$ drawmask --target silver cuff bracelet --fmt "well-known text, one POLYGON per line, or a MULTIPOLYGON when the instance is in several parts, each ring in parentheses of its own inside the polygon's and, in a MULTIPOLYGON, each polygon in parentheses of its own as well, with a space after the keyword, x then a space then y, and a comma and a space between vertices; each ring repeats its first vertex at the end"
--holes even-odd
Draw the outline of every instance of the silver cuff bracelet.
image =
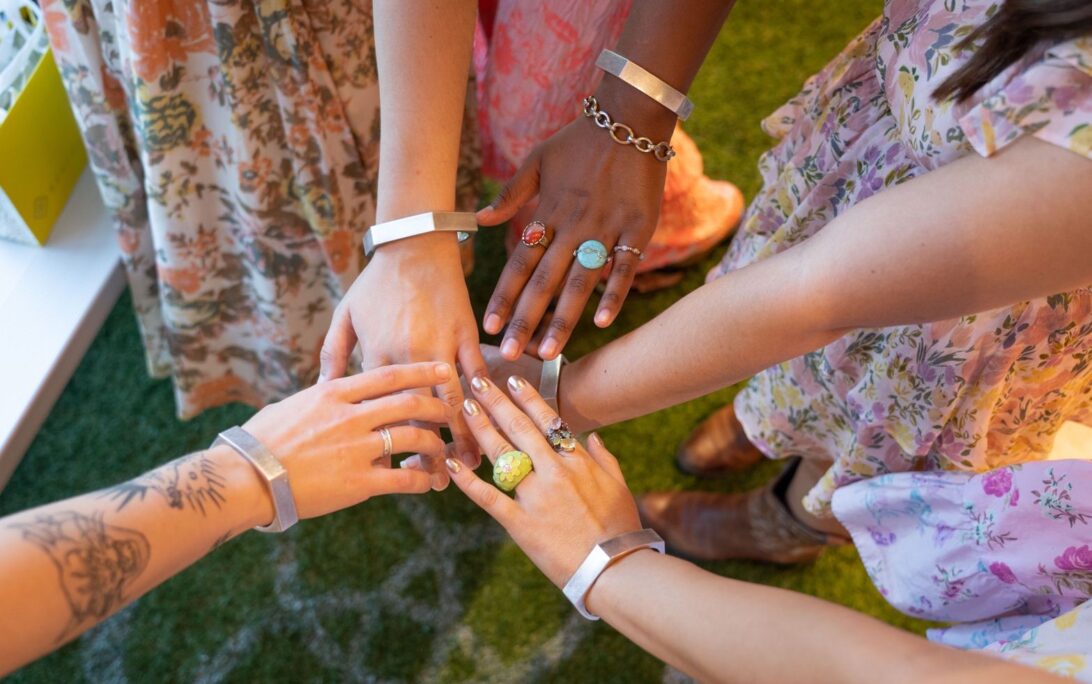
POLYGON ((692 114, 693 104, 688 97, 639 65, 608 49, 603 49, 598 58, 595 65, 604 71, 617 77, 659 103, 674 113, 683 122, 692 114))
POLYGON ((599 620, 598 616, 591 614, 587 609, 585 603, 586 596, 596 581, 612 562, 639 549, 649 548, 665 554, 665 544, 662 538, 651 528, 644 529, 619 535, 595 546, 564 586, 563 593, 583 617, 589 620, 599 620))
POLYGON ((254 528, 262 532, 283 532, 299 521, 298 514, 288 479, 288 473, 278 459, 258 440, 240 427, 236 426, 220 433, 212 445, 213 448, 221 444, 227 445, 252 464, 265 480, 273 502, 275 515, 273 521, 267 525, 254 528))
POLYGON ((383 244, 432 232, 456 232, 460 243, 469 239, 470 235, 478 230, 475 214, 467 212, 427 212, 373 225, 365 234, 364 239, 365 256, 370 256, 376 248, 383 244))
POLYGON ((544 361, 542 366, 539 387, 539 394, 552 410, 560 415, 558 401, 560 372, 563 365, 568 362, 564 355, 560 354, 552 360, 544 361))

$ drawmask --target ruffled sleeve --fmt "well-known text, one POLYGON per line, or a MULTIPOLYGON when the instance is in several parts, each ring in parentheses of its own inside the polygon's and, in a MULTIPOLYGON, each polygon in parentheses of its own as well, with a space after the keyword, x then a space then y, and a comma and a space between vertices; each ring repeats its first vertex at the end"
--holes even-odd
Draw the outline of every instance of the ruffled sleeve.
MULTIPOLYGON (((1083 37, 1061 43, 1044 51, 1041 58, 1024 64, 1013 73, 1009 69, 999 77, 1005 83, 960 117, 959 124, 971 145, 982 156, 989 157, 1023 135, 1028 134, 1092 159, 1092 37, 1083 37)), ((991 92, 988 84, 984 90, 991 92)))

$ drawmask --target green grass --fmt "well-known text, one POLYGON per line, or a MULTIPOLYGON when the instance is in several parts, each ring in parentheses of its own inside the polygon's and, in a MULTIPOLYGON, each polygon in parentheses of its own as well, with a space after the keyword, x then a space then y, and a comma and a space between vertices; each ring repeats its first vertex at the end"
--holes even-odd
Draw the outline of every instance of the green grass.
MULTIPOLYGON (((12 682, 270 680, 660 682, 665 668, 602 623, 582 624, 558 593, 495 526, 453 489, 416 499, 382 499, 300 526, 279 538, 251 533, 215 552, 82 639, 13 675, 12 682)), ((129 298, 125 295, 115 308, 7 488, 0 495, 1 515, 124 480, 174 456, 208 445, 219 429, 244 421, 251 411, 239 405, 217 409, 187 423, 177 422, 169 383, 148 380, 129 298)), ((707 174, 736 182, 749 197, 760 185, 755 161, 771 142, 758 128, 759 120, 787 99, 881 9, 878 0, 841 0, 837 4, 784 0, 739 3, 692 91, 698 108, 687 128, 704 152, 707 174)), ((732 396, 729 389, 700 400, 604 430, 605 440, 620 457, 635 491, 669 488, 746 489, 770 477, 779 466, 768 463, 732 481, 709 484, 676 472, 670 456, 692 426, 732 396)), ((853 549, 835 549, 811 566, 781 570, 743 561, 712 564, 708 569, 734 577, 811 593, 920 632, 922 625, 892 610, 873 589, 853 549)), ((597 331, 587 318, 567 352, 576 357, 641 324, 698 284, 716 257, 710 257, 673 290, 632 298, 612 331, 597 331)), ((487 232, 479 242, 478 267, 470 282, 479 312, 502 266, 501 232, 487 232)))

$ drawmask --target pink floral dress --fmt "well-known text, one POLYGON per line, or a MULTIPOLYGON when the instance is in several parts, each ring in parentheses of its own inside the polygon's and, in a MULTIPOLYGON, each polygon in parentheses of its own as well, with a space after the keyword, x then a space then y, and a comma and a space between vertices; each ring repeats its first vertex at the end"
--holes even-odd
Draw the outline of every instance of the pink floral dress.
POLYGON ((885 598, 901 611, 921 618, 958 623, 948 628, 929 630, 929 638, 961 648, 976 649, 1092 682, 1092 568, 1092 460, 1050 461, 1011 465, 980 474, 961 472, 892 473, 848 485, 835 492, 832 511, 850 532, 867 571, 885 598))
MULTIPOLYGON (((750 439, 771 458, 798 456, 834 463, 803 503, 815 514, 827 514, 835 490, 856 481, 886 473, 914 470, 952 470, 978 472, 1045 457, 1063 420, 1092 423, 1092 289, 1085 288, 966 317, 927 324, 854 331, 824 348, 760 372, 734 400, 737 413, 750 439)), ((748 209, 739 233, 710 279, 778 253, 813 236, 836 216, 874 194, 970 154, 991 155, 1027 134, 1092 159, 1092 36, 1037 48, 995 78, 970 100, 960 104, 933 101, 930 93, 968 58, 953 47, 997 8, 997 0, 887 0, 883 14, 805 86, 802 92, 764 121, 764 128, 779 141, 759 162, 765 185, 748 209)))

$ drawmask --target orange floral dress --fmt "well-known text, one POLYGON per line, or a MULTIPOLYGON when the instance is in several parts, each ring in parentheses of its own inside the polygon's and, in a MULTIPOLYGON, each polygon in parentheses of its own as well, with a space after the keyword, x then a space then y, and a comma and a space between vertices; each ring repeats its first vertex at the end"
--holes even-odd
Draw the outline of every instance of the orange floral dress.
MULTIPOLYGON (((315 381, 319 351, 334 305, 364 266, 361 236, 374 217, 378 147, 378 93, 370 1, 359 0, 43 0, 48 32, 104 201, 114 220, 152 376, 173 378, 180 417, 187 418, 216 405, 238 400, 256 406, 284 397, 315 381)), ((474 126, 466 126, 458 193, 460 209, 473 210, 478 196, 474 126)))

